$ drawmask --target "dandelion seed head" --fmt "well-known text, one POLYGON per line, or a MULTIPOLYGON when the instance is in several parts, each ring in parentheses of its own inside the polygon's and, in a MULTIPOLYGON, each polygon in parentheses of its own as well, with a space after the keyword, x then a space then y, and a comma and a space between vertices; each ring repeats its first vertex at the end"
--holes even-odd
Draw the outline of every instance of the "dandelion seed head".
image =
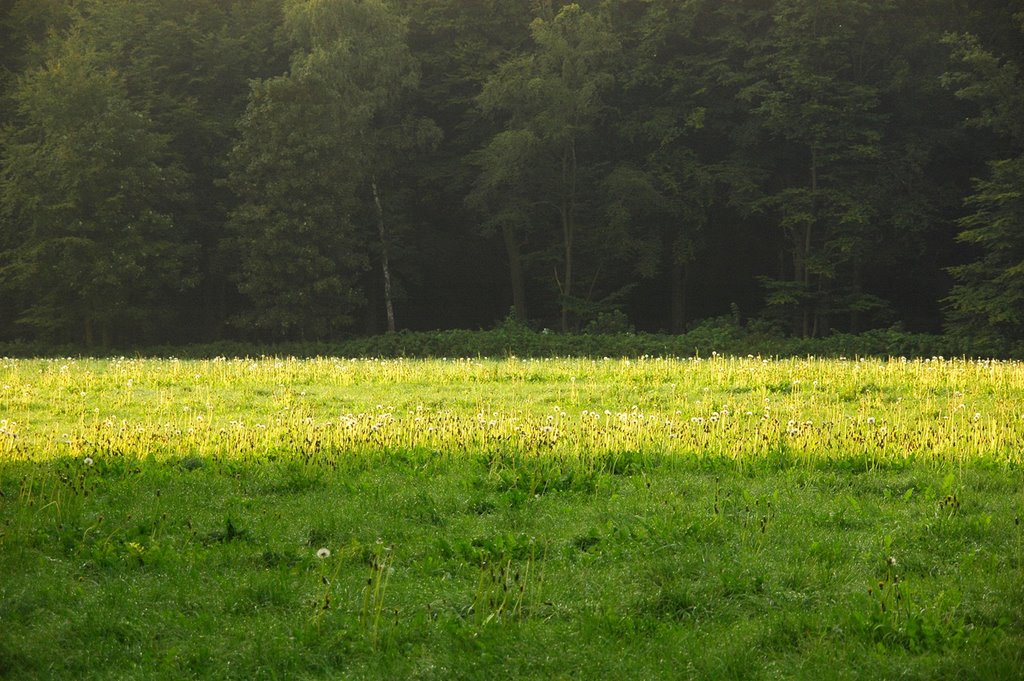
POLYGON ((319 549, 316 554, 319 559, 325 559, 330 557, 331 553, 328 548, 324 547, 319 549))

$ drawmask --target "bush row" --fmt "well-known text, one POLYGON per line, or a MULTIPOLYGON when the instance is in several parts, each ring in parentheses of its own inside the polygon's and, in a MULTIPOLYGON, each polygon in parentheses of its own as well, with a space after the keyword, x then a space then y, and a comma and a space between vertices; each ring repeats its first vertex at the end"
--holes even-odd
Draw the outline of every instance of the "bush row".
POLYGON ((974 340, 946 335, 909 333, 896 329, 874 330, 859 334, 836 334, 822 338, 795 338, 749 331, 727 318, 707 320, 686 334, 642 333, 631 332, 566 334, 535 330, 509 320, 492 330, 452 330, 425 332, 402 331, 397 333, 324 342, 289 343, 270 345, 235 342, 222 342, 198 345, 89 350, 79 347, 16 343, 0 343, 0 356, 13 357, 121 356, 194 358, 276 356, 312 357, 319 356, 394 358, 463 357, 515 357, 532 358, 557 357, 706 357, 712 354, 773 357, 954 357, 1024 358, 1024 345, 974 340))

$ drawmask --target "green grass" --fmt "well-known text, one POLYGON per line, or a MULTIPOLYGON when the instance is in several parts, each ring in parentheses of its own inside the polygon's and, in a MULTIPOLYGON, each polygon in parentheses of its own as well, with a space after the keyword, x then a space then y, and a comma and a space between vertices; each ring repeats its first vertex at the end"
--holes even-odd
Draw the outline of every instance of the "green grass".
POLYGON ((1024 678, 1024 476, 1020 465, 1024 368, 1017 364, 950 362, 846 362, 733 360, 363 362, 269 360, 244 361, 0 361, 0 678, 354 678, 810 678, 1024 678))

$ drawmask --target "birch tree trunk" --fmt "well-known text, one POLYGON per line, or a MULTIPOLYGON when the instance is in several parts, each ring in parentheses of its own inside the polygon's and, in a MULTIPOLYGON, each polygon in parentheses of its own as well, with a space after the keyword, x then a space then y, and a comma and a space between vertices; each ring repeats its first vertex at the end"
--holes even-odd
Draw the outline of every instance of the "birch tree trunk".
POLYGON ((395 333, 396 326, 392 295, 392 290, 389 260, 389 236, 384 216, 379 190, 375 175, 371 180, 371 186, 378 219, 378 227, 381 246, 381 259, 384 284, 384 291, 387 322, 387 329, 389 333, 395 333))

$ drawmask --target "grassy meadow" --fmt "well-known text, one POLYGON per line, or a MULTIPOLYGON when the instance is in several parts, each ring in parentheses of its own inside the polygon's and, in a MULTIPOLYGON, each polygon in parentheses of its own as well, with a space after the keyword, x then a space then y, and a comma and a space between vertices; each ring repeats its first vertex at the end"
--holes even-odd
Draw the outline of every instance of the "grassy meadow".
POLYGON ((1024 679, 1024 363, 994 361, 713 358, 701 359, 402 360, 294 359, 0 359, 0 679, 165 678, 169 679, 782 678, 1024 679))

